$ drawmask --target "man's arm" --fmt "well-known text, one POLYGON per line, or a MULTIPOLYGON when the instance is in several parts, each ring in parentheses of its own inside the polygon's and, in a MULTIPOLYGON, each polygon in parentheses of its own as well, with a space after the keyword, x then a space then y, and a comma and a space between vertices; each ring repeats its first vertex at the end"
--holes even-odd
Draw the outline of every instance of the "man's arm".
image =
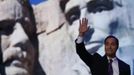
POLYGON ((82 42, 83 43, 78 43, 76 42, 77 40, 75 42, 76 44, 76 51, 77 53, 80 57, 87 65, 91 67, 91 65, 93 62, 93 56, 89 53, 88 52, 85 47, 84 43, 82 42))
POLYGON ((89 29, 88 25, 87 27, 88 21, 86 18, 83 18, 81 22, 81 20, 79 21, 80 25, 79 30, 79 35, 75 42, 76 44, 76 51, 77 53, 80 57, 87 65, 91 67, 93 60, 93 56, 89 53, 88 52, 85 47, 83 40, 83 38, 85 34, 89 29))
POLYGON ((131 75, 131 73, 130 66, 128 64, 127 73, 126 75, 131 75))

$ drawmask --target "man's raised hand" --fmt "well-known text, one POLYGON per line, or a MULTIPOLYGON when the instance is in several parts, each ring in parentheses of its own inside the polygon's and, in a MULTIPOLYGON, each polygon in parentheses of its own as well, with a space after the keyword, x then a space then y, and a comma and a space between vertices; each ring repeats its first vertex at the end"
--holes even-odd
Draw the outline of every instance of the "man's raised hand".
POLYGON ((86 18, 82 18, 82 20, 79 20, 79 25, 80 23, 79 30, 79 36, 82 36, 83 37, 85 33, 89 30, 88 24, 88 20, 86 18))

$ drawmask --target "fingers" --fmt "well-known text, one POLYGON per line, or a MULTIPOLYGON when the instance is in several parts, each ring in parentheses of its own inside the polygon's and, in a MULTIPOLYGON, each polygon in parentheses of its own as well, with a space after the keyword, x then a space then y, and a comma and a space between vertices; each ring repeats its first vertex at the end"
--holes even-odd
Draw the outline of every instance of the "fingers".
POLYGON ((88 20, 86 18, 82 18, 82 24, 87 25, 88 24, 88 20))
POLYGON ((83 20, 79 20, 79 24, 80 26, 83 25, 87 25, 88 23, 88 19, 84 18, 81 19, 83 20))
POLYGON ((81 25, 81 20, 79 20, 79 24, 81 27, 82 23, 81 25))
POLYGON ((86 18, 82 18, 82 22, 86 22, 86 18))
POLYGON ((88 23, 88 19, 84 19, 86 20, 86 26, 88 23))
POLYGON ((79 36, 84 36, 84 35, 88 30, 89 29, 87 25, 88 25, 88 19, 84 18, 80 19, 82 20, 79 20, 80 27, 79 28, 79 36))
POLYGON ((87 27, 88 23, 88 19, 84 18, 83 18, 80 20, 79 21, 80 28, 85 27, 87 27))

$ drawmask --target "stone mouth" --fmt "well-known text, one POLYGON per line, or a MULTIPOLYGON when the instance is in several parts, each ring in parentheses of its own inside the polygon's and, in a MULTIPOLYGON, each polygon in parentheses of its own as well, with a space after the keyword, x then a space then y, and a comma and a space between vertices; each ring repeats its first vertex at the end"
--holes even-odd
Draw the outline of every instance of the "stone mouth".
POLYGON ((21 61, 17 59, 11 59, 7 61, 4 63, 6 66, 14 66, 19 67, 23 67, 23 65, 21 61))

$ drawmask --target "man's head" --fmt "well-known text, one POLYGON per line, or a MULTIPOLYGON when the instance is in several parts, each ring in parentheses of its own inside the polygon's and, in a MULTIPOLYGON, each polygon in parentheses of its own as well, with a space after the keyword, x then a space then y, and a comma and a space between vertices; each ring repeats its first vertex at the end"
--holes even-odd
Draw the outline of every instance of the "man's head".
POLYGON ((112 58, 116 56, 116 52, 118 48, 119 44, 119 43, 118 39, 114 36, 111 35, 105 38, 107 39, 104 40, 105 48, 105 53, 108 57, 112 58))
POLYGON ((34 41, 38 40, 34 38, 34 36, 36 33, 35 26, 31 18, 30 7, 24 4, 27 4, 26 0, 4 0, 0 2, 0 36, 0 49, 3 55, 3 61, 5 69, 7 75, 30 75, 33 68, 34 61, 35 55, 35 45, 33 41, 34 41))
MULTIPOLYGON (((61 0, 60 4, 62 8, 61 8, 65 14, 66 19, 69 24, 68 28, 72 38, 74 40, 76 39, 78 35, 79 21, 82 18, 87 18, 88 20, 88 25, 90 26, 90 30, 88 31, 87 32, 85 36, 85 43, 86 47, 89 52, 94 52, 100 49, 102 46, 103 41, 106 36, 111 34, 115 35, 116 31, 120 24, 119 23, 119 18, 121 13, 119 11, 121 10, 121 6, 117 5, 115 1, 111 0, 61 0), (119 12, 119 15, 115 14, 119 12)), ((123 26, 122 23, 121 25, 123 26)))

